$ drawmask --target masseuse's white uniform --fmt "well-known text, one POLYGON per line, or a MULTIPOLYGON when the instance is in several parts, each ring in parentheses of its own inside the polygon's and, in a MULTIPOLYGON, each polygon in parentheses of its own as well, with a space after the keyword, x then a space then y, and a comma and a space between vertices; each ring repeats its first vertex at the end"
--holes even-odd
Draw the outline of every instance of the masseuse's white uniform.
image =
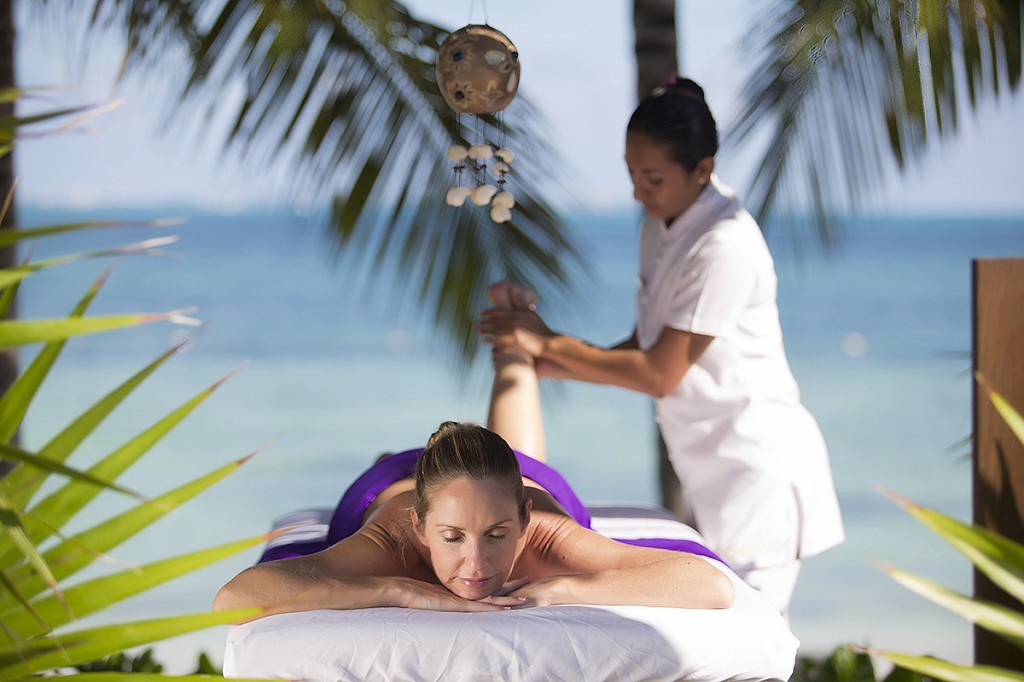
POLYGON ((843 541, 844 533, 824 442, 815 420, 800 403, 798 388, 785 356, 776 300, 777 284, 773 261, 758 225, 726 186, 713 175, 710 183, 684 214, 667 227, 664 221, 647 217, 642 228, 640 250, 640 286, 637 299, 637 336, 641 350, 651 349, 665 326, 715 338, 671 393, 655 401, 657 419, 674 468, 682 484, 684 503, 693 523, 734 570, 765 593, 785 613, 802 558, 819 553, 843 541))

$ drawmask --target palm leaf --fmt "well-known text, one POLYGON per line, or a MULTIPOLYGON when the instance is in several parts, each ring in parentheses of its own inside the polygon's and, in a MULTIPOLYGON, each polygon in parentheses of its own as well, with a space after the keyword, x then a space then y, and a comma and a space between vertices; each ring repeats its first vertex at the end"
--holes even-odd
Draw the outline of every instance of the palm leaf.
POLYGON ((251 167, 267 167, 272 160, 286 159, 293 166, 291 191, 304 202, 332 207, 326 226, 365 287, 387 284, 394 303, 432 312, 428 319, 457 345, 463 360, 474 355, 479 347, 471 330, 478 310, 486 305, 483 286, 464 292, 454 287, 506 278, 530 282, 547 302, 565 301, 585 266, 541 190, 555 185, 559 164, 543 134, 544 123, 522 95, 503 115, 459 118, 445 105, 436 87, 434 63, 438 46, 449 31, 411 15, 402 3, 359 0, 345 3, 230 0, 163 3, 135 12, 136 4, 110 0, 91 0, 93 23, 130 36, 124 70, 155 64, 163 48, 175 41, 191 49, 194 65, 179 100, 234 119, 223 143, 236 149, 251 167), (515 225, 491 223, 486 209, 447 207, 443 198, 451 182, 445 151, 449 144, 471 140, 510 146, 516 153, 511 189, 516 194, 515 225), (489 249, 476 249, 478 260, 447 262, 452 224, 458 223, 483 234, 489 249), (376 279, 387 265, 404 274, 395 280, 376 279), (224 97, 240 84, 245 90, 241 101, 224 97), (460 268, 472 271, 463 277, 438 276, 460 268), (374 262, 364 263, 366 253, 374 253, 374 262))
POLYGON ((882 567, 896 581, 922 596, 962 616, 969 621, 1005 638, 1020 647, 1024 649, 1024 616, 1018 611, 996 604, 971 598, 958 593, 940 584, 892 567, 882 567))
MULTIPOLYGON (((43 553, 43 558, 50 567, 57 580, 62 580, 89 564, 97 552, 105 552, 121 543, 234 471, 246 461, 249 457, 230 463, 188 483, 104 521, 64 541, 43 553)), ((32 597, 42 591, 44 585, 27 566, 21 565, 8 574, 26 596, 32 597)), ((4 594, 0 593, 0 609, 6 609, 9 603, 4 594)))
POLYGON ((64 118, 71 115, 88 111, 92 107, 84 106, 61 109, 23 117, 0 117, 0 140, 7 141, 13 140, 17 130, 34 124, 59 118, 64 118))
POLYGON ((180 223, 182 219, 176 218, 169 218, 157 220, 146 221, 106 220, 83 221, 31 228, 12 230, 5 230, 0 233, 0 247, 12 245, 23 241, 70 233, 79 230, 103 228, 158 228, 180 223))
POLYGON ((186 309, 164 313, 146 313, 100 316, 85 318, 68 318, 25 320, 8 320, 0 321, 0 348, 6 348, 39 342, 48 342, 60 340, 75 336, 99 333, 161 321, 170 321, 175 323, 192 325, 196 324, 195 320, 185 317, 186 309))
MULTIPOLYGON (((10 502, 4 494, 0 491, 0 525, 13 545, 27 561, 27 567, 63 602, 63 596, 61 590, 51 568, 28 537, 17 509, 10 502)), ((23 605, 30 596, 18 583, 15 577, 5 572, 4 583, 9 589, 9 593, 0 593, 0 597, 12 598, 23 605)), ((29 606, 26 612, 35 615, 34 609, 29 606)))
POLYGON ((249 608, 223 612, 194 614, 97 627, 32 641, 19 647, 0 641, 0 679, 11 679, 58 667, 86 663, 122 650, 206 628, 215 625, 228 624, 260 614, 261 609, 249 608))
POLYGON ((829 208, 856 204, 860 196, 882 186, 893 169, 903 170, 926 149, 932 139, 950 135, 958 126, 956 111, 976 108, 982 93, 999 93, 1005 81, 1015 91, 1021 78, 1021 17, 1019 0, 985 0, 951 4, 942 0, 875 2, 868 0, 777 0, 753 26, 744 49, 757 56, 743 90, 743 104, 725 139, 736 146, 768 130, 763 160, 751 185, 750 200, 759 218, 780 208, 796 209, 809 194, 822 220, 829 208), (957 87, 958 60, 963 60, 965 88, 957 87))
POLYGON ((235 542, 156 562, 80 583, 64 591, 64 605, 52 596, 31 603, 34 610, 45 622, 46 627, 19 608, 10 608, 0 613, 0 619, 10 629, 27 639, 57 628, 71 620, 68 608, 75 618, 82 618, 142 592, 266 541, 267 535, 235 542))
POLYGON ((448 31, 410 15, 400 3, 356 2, 328 9, 325 3, 244 2, 224 0, 201 37, 186 97, 221 111, 226 104, 220 96, 227 82, 246 84, 246 95, 236 110, 227 143, 238 147, 257 166, 272 157, 293 159, 295 193, 309 198, 333 195, 330 225, 341 249, 361 273, 364 287, 382 283, 374 275, 388 265, 404 274, 389 292, 399 304, 411 302, 432 312, 431 321, 457 343, 463 357, 477 349, 471 327, 478 310, 485 305, 483 286, 467 292, 456 287, 508 277, 529 281, 548 299, 561 299, 572 284, 561 259, 580 259, 538 189, 552 184, 555 161, 532 108, 521 98, 499 119, 491 115, 466 121, 468 127, 479 123, 479 130, 467 131, 441 98, 434 81, 435 52, 448 31), (446 146, 471 139, 509 145, 516 153, 512 190, 518 198, 514 225, 494 225, 484 208, 448 208, 443 198, 451 182, 446 146), (450 262, 448 244, 470 232, 492 248, 474 248, 475 259, 450 262), (459 269, 468 271, 463 277, 437 275, 459 269), (372 268, 360 262, 372 253, 372 268))
POLYGON ((974 666, 959 665, 942 660, 927 656, 914 656, 880 650, 868 650, 874 654, 887 658, 897 666, 939 679, 951 682, 1024 682, 1024 674, 990 666, 972 665, 974 666))
MULTIPOLYGON (((148 377, 168 359, 182 348, 181 343, 168 350, 151 363, 107 394, 42 447, 38 453, 38 457, 57 462, 64 461, 95 429, 115 408, 119 405, 148 377)), ((46 473, 38 468, 29 468, 23 467, 14 470, 0 480, 0 490, 5 491, 18 506, 24 507, 46 479, 46 473)))
POLYGON ((98 491, 102 489, 108 489, 123 493, 141 499, 141 495, 121 486, 91 474, 33 454, 0 442, 0 461, 13 461, 48 472, 57 473, 96 489, 98 491))
MULTIPOLYGON (((46 344, 29 366, 5 392, 0 401, 0 441, 9 442, 17 431, 31 403, 63 348, 65 339, 46 344)), ((108 277, 105 274, 95 280, 71 313, 70 317, 82 317, 108 277)), ((10 490, 12 486, 4 480, 0 484, 10 490)))
POLYGON ((175 236, 147 240, 119 247, 79 253, 33 262, 23 266, 0 270, 0 288, 9 287, 23 280, 27 277, 43 269, 87 259, 103 257, 130 255, 162 255, 162 252, 155 250, 156 247, 173 243, 178 240, 175 236))
POLYGON ((971 526, 935 510, 915 504, 889 491, 884 491, 905 510, 939 535, 967 558, 994 583, 1018 600, 1024 602, 1024 546, 980 526, 971 526))
MULTIPOLYGON (((61 675, 67 678, 84 682, 153 682, 153 680, 174 680, 187 682, 192 679, 198 682, 218 682, 224 678, 219 675, 162 675, 158 673, 80 673, 76 675, 61 675)), ((229 679, 235 682, 266 682, 266 678, 245 678, 233 677, 229 679)), ((39 682, 39 677, 23 677, 8 682, 39 682)))
MULTIPOLYGON (((229 374, 182 404, 160 420, 131 439, 90 468, 89 472, 104 479, 115 480, 119 475, 136 462, 203 402, 232 375, 229 374)), ((48 535, 46 528, 59 528, 98 495, 99 489, 72 480, 32 507, 30 511, 44 524, 31 532, 35 542, 42 542, 48 535)), ((109 409, 110 405, 104 404, 104 409, 109 409)))
POLYGON ((990 399, 997 411, 1003 418, 1012 431, 1022 444, 1024 444, 1024 419, 1002 395, 994 391, 988 383, 980 373, 976 373, 976 379, 990 399))

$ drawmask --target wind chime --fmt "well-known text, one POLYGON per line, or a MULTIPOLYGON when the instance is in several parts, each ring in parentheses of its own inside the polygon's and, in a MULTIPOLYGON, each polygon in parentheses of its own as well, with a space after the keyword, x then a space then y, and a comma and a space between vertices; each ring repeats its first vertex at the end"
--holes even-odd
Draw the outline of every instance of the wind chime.
POLYGON ((501 143, 497 150, 484 139, 467 147, 460 144, 451 145, 447 155, 453 165, 454 181, 446 196, 446 204, 456 207, 464 205, 467 200, 480 207, 490 205, 490 218, 499 223, 508 222, 516 200, 506 187, 514 153, 504 145, 504 129, 500 114, 513 100, 517 92, 520 74, 518 51, 506 35, 488 25, 472 24, 452 32, 441 44, 437 58, 437 78, 440 91, 446 103, 458 114, 498 114, 501 143))

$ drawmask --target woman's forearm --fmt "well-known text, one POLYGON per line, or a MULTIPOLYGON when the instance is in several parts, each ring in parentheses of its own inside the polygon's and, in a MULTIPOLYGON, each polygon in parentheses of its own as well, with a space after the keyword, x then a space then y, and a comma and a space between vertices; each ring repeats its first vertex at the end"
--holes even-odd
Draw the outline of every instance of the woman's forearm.
POLYGON ((657 397, 671 389, 664 379, 664 373, 648 355, 638 349, 626 347, 607 349, 596 347, 569 335, 555 334, 546 340, 541 358, 564 367, 567 375, 577 380, 597 384, 613 385, 657 397))
POLYGON ((735 601, 735 591, 731 581, 725 574, 699 557, 682 555, 640 566, 585 574, 574 574, 557 576, 532 583, 512 594, 516 596, 524 596, 538 604, 630 605, 703 609, 729 608, 735 601))
POLYGON ((258 617, 284 613, 326 609, 344 610, 398 605, 399 586, 396 578, 380 577, 357 577, 337 578, 311 573, 300 573, 271 563, 248 568, 220 589, 214 600, 214 611, 257 606, 265 610, 258 617))
POLYGON ((214 602, 214 611, 258 606, 264 610, 251 620, 277 614, 318 610, 349 610, 379 607, 399 607, 430 610, 472 612, 494 611, 523 606, 523 601, 515 597, 495 596, 476 601, 461 598, 442 586, 403 576, 349 576, 339 577, 311 570, 301 564, 289 565, 290 559, 283 562, 263 564, 243 571, 219 591, 214 602))

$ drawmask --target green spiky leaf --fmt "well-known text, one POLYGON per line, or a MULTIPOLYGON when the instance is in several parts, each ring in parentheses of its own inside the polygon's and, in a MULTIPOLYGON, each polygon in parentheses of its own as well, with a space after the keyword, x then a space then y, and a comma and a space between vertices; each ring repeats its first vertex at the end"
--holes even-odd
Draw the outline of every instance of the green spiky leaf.
MULTIPOLYGON (((165 362, 182 348, 180 344, 173 347, 103 397, 54 437, 38 451, 39 457, 56 462, 63 462, 98 426, 119 405, 148 377, 165 362)), ((29 501, 46 479, 46 472, 38 468, 19 467, 0 480, 0 490, 5 490, 14 503, 23 508, 28 505, 29 501)), ((10 412, 23 413, 23 408, 10 408, 10 412)), ((4 564, 0 558, 0 565, 4 564)))
POLYGON ((34 343, 57 341, 75 336, 99 333, 161 321, 170 321, 185 324, 194 324, 194 320, 184 316, 184 311, 173 311, 166 313, 145 313, 89 317, 27 320, 10 320, 0 321, 0 348, 6 348, 34 343))
POLYGON ((19 608, 10 608, 0 613, 0 619, 6 626, 26 639, 43 634, 50 629, 55 629, 72 620, 68 609, 77 618, 82 618, 142 592, 250 548, 267 540, 267 534, 256 537, 174 557, 87 581, 68 588, 64 593, 65 604, 51 596, 32 603, 32 607, 39 618, 32 617, 19 608), (40 625, 39 617, 45 622, 48 628, 40 625))
POLYGON ((886 658, 898 666, 926 675, 950 682, 1024 682, 1024 674, 990 666, 975 665, 971 666, 954 664, 943 660, 928 656, 914 656, 886 651, 871 650, 875 654, 886 658))
POLYGON ((886 567, 886 572, 899 583, 926 598, 962 616, 971 622, 1005 638, 1019 647, 1024 648, 1024 614, 1000 605, 967 597, 938 583, 892 567, 886 567))
POLYGON ((980 526, 972 526, 935 510, 908 501, 890 492, 886 493, 896 501, 909 513, 939 535, 967 558, 995 584, 1020 601, 1024 602, 1024 546, 980 526))
POLYGON ((58 667, 86 663, 115 652, 206 628, 215 625, 229 624, 258 615, 262 609, 248 608, 222 612, 194 614, 103 626, 61 634, 58 638, 49 637, 32 640, 16 647, 9 642, 0 638, 0 679, 10 679, 29 675, 58 667))
MULTIPOLYGON (((58 580, 62 580, 88 565, 98 553, 107 551, 131 537, 185 502, 194 497, 239 468, 249 458, 244 458, 219 468, 205 475, 98 524, 60 543, 42 555, 58 580)), ((11 577, 25 595, 32 597, 41 592, 45 586, 33 572, 24 566, 20 566, 10 572, 11 577)), ((9 601, 4 594, 0 594, 0 608, 5 609, 9 601)))

